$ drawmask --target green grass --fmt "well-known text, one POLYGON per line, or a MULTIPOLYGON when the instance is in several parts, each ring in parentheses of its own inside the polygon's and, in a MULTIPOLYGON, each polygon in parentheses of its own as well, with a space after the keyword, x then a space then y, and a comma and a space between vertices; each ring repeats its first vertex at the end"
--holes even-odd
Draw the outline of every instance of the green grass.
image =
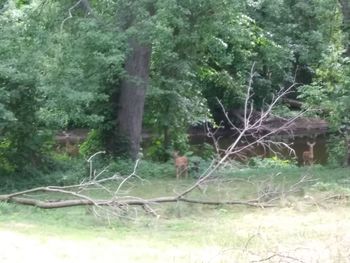
MULTIPOLYGON (((27 246, 33 246, 33 251, 37 247, 50 252, 56 261, 75 262, 76 257, 87 262, 115 262, 116 257, 122 262, 249 262, 273 256, 270 262, 288 262, 287 257, 293 257, 305 262, 347 262, 350 238, 348 234, 350 209, 347 202, 326 203, 321 206, 316 202, 326 196, 338 193, 347 194, 350 188, 348 168, 301 167, 287 167, 285 168, 274 168, 235 170, 226 170, 222 172, 225 180, 208 185, 205 193, 196 189, 190 196, 199 199, 221 200, 253 198, 257 192, 256 187, 268 182, 280 187, 287 187, 298 181, 305 174, 312 175, 317 181, 307 183, 303 188, 303 192, 286 198, 288 202, 281 203, 279 207, 263 209, 238 206, 209 206, 179 203, 157 205, 153 208, 161 215, 159 219, 145 214, 141 209, 131 210, 130 217, 112 218, 96 217, 86 207, 81 207, 47 210, 5 203, 0 204, 0 237, 5 237, 0 245, 5 248, 0 262, 21 262, 20 256, 26 257, 27 246), (316 205, 305 202, 305 196, 313 196, 316 205), (17 249, 15 255, 10 253, 14 245, 17 249), (85 253, 86 258, 79 253, 85 253)), ((126 184, 123 192, 127 195, 141 196, 147 198, 172 195, 189 186, 195 179, 177 181, 172 177, 158 178, 143 180, 135 179, 126 184)), ((50 256, 44 255, 41 259, 52 262, 50 256)))

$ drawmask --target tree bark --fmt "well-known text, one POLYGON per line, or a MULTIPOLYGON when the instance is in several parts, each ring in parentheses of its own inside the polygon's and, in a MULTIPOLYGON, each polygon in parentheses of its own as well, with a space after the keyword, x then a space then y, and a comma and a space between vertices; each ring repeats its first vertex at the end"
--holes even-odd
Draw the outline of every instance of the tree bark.
POLYGON ((88 0, 81 0, 80 3, 80 7, 88 14, 92 14, 92 10, 90 4, 88 0))
POLYGON ((349 42, 350 40, 350 5, 349 0, 338 0, 341 7, 341 9, 343 16, 343 32, 347 34, 347 44, 345 54, 348 57, 350 57, 350 46, 349 42))
POLYGON ((123 136, 128 140, 129 146, 129 153, 132 159, 136 159, 139 152, 141 139, 142 126, 145 98, 148 84, 150 68, 150 62, 152 50, 150 45, 140 43, 139 41, 132 37, 129 41, 130 52, 126 60, 125 69, 127 74, 121 82, 121 89, 119 99, 118 120, 118 126, 122 136, 123 136))

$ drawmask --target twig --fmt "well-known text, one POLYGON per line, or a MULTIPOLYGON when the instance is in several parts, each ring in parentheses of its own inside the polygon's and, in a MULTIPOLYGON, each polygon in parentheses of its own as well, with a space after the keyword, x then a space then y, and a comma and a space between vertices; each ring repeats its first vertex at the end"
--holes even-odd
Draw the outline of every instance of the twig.
POLYGON ((305 263, 305 262, 297 258, 281 254, 277 253, 276 253, 272 255, 267 257, 260 260, 254 260, 250 262, 261 262, 270 261, 271 259, 276 257, 281 258, 290 259, 296 262, 305 263))
POLYGON ((73 16, 72 17, 72 12, 82 1, 83 0, 78 0, 75 4, 68 9, 68 15, 61 23, 60 29, 61 33, 63 31, 63 27, 66 21, 72 18, 73 16))
POLYGON ((140 160, 141 159, 137 159, 135 163, 133 172, 122 181, 119 185, 117 189, 114 194, 114 196, 118 196, 117 195, 119 191, 126 181, 128 181, 131 177, 136 176, 136 171, 138 164, 140 160))
MULTIPOLYGON (((89 164, 89 169, 90 167, 89 174, 89 178, 91 182, 93 180, 96 179, 95 177, 93 174, 94 173, 93 170, 93 160, 97 155, 101 154, 105 154, 107 152, 103 151, 100 151, 95 153, 87 159, 87 161, 89 164)), ((101 173, 97 176, 96 177, 98 177, 101 173)))

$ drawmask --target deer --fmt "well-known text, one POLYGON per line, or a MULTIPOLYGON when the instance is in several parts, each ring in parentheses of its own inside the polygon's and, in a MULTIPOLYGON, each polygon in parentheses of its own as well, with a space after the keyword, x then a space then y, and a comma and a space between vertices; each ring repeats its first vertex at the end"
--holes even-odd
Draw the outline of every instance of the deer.
MULTIPOLYGON (((63 136, 61 140, 61 144, 64 146, 63 151, 69 155, 67 156, 78 156, 79 154, 79 148, 74 142, 72 139, 72 135, 65 131, 62 132, 63 136)), ((60 144, 57 148, 57 150, 61 150, 61 146, 60 144)))
POLYGON ((189 177, 188 176, 188 158, 184 156, 180 156, 177 150, 173 154, 175 164, 176 172, 176 177, 177 181, 182 175, 183 174, 185 174, 185 178, 189 177))
POLYGON ((303 158, 303 162, 305 166, 306 164, 307 162, 310 165, 312 165, 314 161, 314 149, 313 149, 316 143, 317 142, 309 143, 311 142, 307 142, 308 147, 309 145, 309 149, 308 151, 304 151, 302 156, 303 158))

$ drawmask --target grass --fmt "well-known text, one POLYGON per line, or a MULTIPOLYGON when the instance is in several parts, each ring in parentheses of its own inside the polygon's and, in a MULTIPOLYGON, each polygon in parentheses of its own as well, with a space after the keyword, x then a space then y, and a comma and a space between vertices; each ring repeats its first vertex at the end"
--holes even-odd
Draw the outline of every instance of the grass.
MULTIPOLYGON (((41 262, 208 262, 255 262, 262 260, 269 262, 349 262, 350 235, 348 231, 350 224, 350 208, 346 201, 333 204, 308 205, 303 197, 311 196, 316 200, 337 193, 349 193, 349 170, 345 168, 330 169, 322 167, 305 168, 287 167, 283 168, 246 169, 240 171, 224 170, 224 182, 209 185, 205 193, 195 190, 192 197, 216 200, 251 198, 258 192, 253 185, 260 185, 271 180, 273 174, 273 184, 279 187, 286 187, 297 181, 303 174, 312 174, 317 181, 305 185, 303 192, 286 198, 286 202, 275 208, 263 209, 238 206, 208 206, 188 204, 166 204, 153 207, 162 216, 158 219, 144 214, 141 209, 132 214, 132 218, 107 219, 96 217, 88 209, 80 207, 51 210, 47 210, 4 203, 0 204, 0 245, 1 249, 0 262, 22 262, 31 259, 41 262)), ((173 178, 162 178, 148 179, 142 183, 137 179, 129 183, 124 194, 151 197, 170 195, 187 187, 194 179, 177 181, 173 178)))

